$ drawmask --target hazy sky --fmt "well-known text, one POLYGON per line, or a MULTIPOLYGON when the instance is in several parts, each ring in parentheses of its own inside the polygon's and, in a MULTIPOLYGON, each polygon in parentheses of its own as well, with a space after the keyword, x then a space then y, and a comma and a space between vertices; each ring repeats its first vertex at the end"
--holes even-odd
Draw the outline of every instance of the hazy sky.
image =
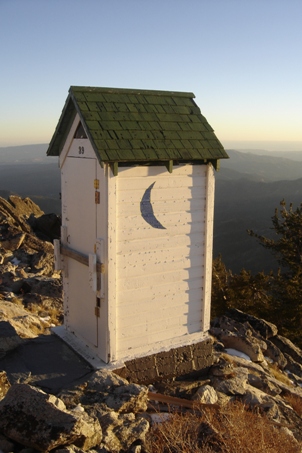
POLYGON ((219 139, 226 145, 235 141, 277 141, 275 148, 302 149, 302 0, 0 0, 0 146, 49 142, 53 133, 66 99, 70 85, 79 85, 195 92, 197 104, 214 129, 219 139))

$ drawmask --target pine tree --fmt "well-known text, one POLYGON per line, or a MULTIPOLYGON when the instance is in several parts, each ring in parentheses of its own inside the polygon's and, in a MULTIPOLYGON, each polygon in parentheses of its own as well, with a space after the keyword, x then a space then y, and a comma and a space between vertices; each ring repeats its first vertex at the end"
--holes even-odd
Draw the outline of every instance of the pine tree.
POLYGON ((233 275, 231 271, 227 270, 220 257, 213 262, 213 284, 212 297, 213 315, 219 315, 229 308, 235 307, 256 316, 264 318, 276 324, 280 333, 288 337, 302 348, 302 222, 302 204, 294 210, 291 203, 288 210, 284 200, 280 203, 281 210, 276 209, 272 219, 274 238, 268 238, 259 235, 252 231, 247 231, 250 235, 258 239, 261 245, 272 252, 281 266, 277 273, 271 272, 267 275, 262 272, 253 275, 244 269, 238 274, 233 275))
POLYGON ((274 278, 272 286, 272 290, 274 306, 272 307, 278 319, 278 323, 284 334, 289 336, 292 340, 302 346, 302 336, 301 332, 302 324, 302 203, 294 210, 291 203, 288 210, 284 200, 280 202, 281 210, 276 209, 272 221, 276 239, 269 239, 258 235, 251 231, 249 234, 255 237, 259 240, 260 244, 272 252, 276 257, 281 267, 278 273, 274 278))
POLYGON ((257 235, 253 231, 249 231, 249 235, 256 237, 263 246, 271 251, 276 257, 281 267, 285 269, 285 273, 291 278, 296 277, 300 278, 302 271, 302 204, 295 210, 293 210, 292 203, 287 211, 284 199, 280 204, 282 208, 279 212, 277 208, 273 217, 272 216, 273 229, 278 238, 274 239, 270 239, 257 235))

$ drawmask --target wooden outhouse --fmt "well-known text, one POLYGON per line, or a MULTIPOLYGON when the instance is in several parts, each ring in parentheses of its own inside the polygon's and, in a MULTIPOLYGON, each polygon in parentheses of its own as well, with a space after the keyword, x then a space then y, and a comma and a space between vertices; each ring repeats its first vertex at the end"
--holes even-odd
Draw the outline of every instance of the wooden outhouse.
POLYGON ((57 268, 63 269, 64 307, 64 334, 67 342, 82 345, 89 357, 113 364, 199 342, 207 338, 210 318, 214 193, 214 170, 218 167, 219 159, 228 157, 207 121, 194 101, 193 93, 72 86, 47 152, 51 156, 59 156, 62 186, 62 226, 61 243, 55 245, 57 268))

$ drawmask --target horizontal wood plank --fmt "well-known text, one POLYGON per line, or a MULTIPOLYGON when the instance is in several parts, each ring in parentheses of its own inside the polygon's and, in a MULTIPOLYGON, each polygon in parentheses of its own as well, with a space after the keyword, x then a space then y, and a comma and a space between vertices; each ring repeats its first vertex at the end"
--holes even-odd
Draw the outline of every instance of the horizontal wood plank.
MULTIPOLYGON (((80 263, 86 266, 89 266, 89 258, 88 256, 84 254, 71 249, 67 247, 61 245, 61 249, 60 250, 62 255, 70 258, 75 260, 80 263)), ((97 267, 97 272, 104 273, 104 264, 97 262, 96 269, 97 267)))

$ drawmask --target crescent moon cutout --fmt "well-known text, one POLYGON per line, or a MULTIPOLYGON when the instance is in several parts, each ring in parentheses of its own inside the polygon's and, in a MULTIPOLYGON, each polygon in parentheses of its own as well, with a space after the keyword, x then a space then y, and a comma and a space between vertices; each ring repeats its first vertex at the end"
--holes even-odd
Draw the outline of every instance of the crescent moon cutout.
POLYGON ((154 185, 155 185, 155 181, 147 188, 141 200, 140 204, 140 208, 141 214, 144 220, 150 225, 154 228, 161 229, 166 229, 157 219, 154 214, 153 207, 151 203, 151 191, 154 185))

